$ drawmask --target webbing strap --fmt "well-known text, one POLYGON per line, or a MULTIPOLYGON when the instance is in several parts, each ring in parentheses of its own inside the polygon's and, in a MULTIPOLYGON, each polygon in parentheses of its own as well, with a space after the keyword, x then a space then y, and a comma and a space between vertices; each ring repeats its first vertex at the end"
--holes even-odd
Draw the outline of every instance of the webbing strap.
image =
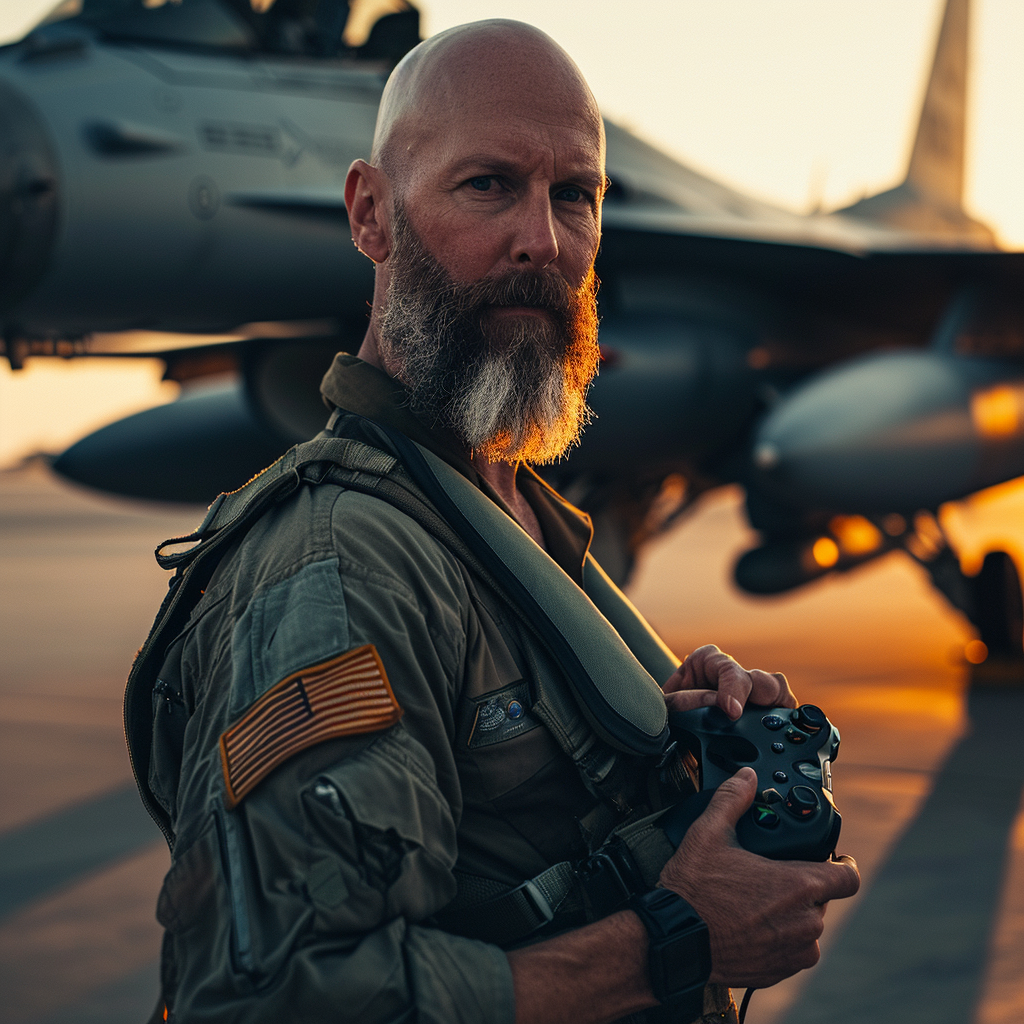
POLYGON ((500 883, 455 870, 459 894, 435 919, 443 928, 508 947, 551 925, 557 931, 606 916, 626 904, 631 897, 654 887, 673 848, 658 825, 663 810, 621 825, 598 850, 580 862, 562 861, 515 887, 500 891, 500 883))
MULTIPOLYGON (((565 861, 553 865, 533 878, 498 895, 480 900, 473 898, 476 888, 473 877, 459 871, 455 872, 459 885, 459 896, 435 917, 442 927, 470 938, 477 938, 506 947, 522 940, 549 924, 557 917, 566 917, 583 914, 583 899, 576 868, 571 862, 565 861)), ((481 878, 480 883, 490 882, 481 878)))
MULTIPOLYGON (((501 585, 511 604, 523 612, 550 648, 575 693, 580 712, 599 736, 618 750, 641 755, 657 755, 663 751, 668 737, 666 705, 659 685, 601 611, 532 538, 453 467, 398 432, 376 425, 400 457, 403 466, 441 515, 501 585)), ((646 650, 661 678, 668 678, 677 663, 665 647, 650 642, 646 650)), ((621 617, 640 617, 622 597, 621 617)), ((616 588, 603 576, 603 596, 608 599, 616 588)), ((591 579, 601 571, 591 566, 591 579)))
POLYGON ((352 439, 323 436, 294 447, 274 463, 236 491, 221 494, 211 505, 204 520, 192 534, 164 541, 155 551, 157 563, 164 569, 176 569, 191 563, 216 536, 241 528, 258 517, 268 506, 281 500, 300 483, 303 470, 314 464, 325 462, 334 463, 376 476, 388 475, 398 462, 391 454, 352 439), (186 543, 193 545, 184 551, 164 553, 164 549, 186 543))

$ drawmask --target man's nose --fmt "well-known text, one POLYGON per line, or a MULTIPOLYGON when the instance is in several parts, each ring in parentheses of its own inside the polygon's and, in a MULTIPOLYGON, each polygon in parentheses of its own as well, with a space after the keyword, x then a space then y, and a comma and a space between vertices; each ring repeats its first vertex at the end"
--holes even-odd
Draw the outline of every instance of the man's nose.
POLYGON ((546 191, 542 194, 532 194, 515 212, 515 228, 511 257, 513 263, 539 270, 545 268, 557 258, 559 250, 555 221, 550 197, 546 191))

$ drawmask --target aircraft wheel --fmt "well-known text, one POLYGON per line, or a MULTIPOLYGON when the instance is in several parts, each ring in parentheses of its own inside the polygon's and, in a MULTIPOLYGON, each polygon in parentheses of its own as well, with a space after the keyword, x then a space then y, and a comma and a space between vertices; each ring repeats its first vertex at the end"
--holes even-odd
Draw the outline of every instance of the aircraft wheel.
POLYGON ((1024 604, 1020 577, 1013 559, 1005 551, 993 551, 986 555, 980 573, 970 581, 973 592, 973 619, 982 640, 988 648, 990 657, 1024 661, 1024 604))

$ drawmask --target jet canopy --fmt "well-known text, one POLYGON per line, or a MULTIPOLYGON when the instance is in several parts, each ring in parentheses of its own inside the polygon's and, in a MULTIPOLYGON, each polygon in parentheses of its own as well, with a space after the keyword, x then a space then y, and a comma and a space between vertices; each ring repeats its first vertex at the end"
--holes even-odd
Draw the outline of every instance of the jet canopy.
POLYGON ((197 49, 329 58, 350 58, 396 62, 419 41, 419 11, 406 0, 64 0, 37 27, 72 22, 88 26, 108 40, 197 49))

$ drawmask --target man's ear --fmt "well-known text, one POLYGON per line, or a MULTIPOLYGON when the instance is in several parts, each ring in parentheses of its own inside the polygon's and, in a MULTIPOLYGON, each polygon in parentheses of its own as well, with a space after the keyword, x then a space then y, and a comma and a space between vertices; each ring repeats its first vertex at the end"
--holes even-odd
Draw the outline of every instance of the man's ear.
POLYGON ((383 201, 386 189, 386 180, 381 170, 361 160, 356 160, 349 169, 345 185, 345 199, 353 240, 357 248, 375 263, 383 262, 390 254, 390 238, 383 201))

